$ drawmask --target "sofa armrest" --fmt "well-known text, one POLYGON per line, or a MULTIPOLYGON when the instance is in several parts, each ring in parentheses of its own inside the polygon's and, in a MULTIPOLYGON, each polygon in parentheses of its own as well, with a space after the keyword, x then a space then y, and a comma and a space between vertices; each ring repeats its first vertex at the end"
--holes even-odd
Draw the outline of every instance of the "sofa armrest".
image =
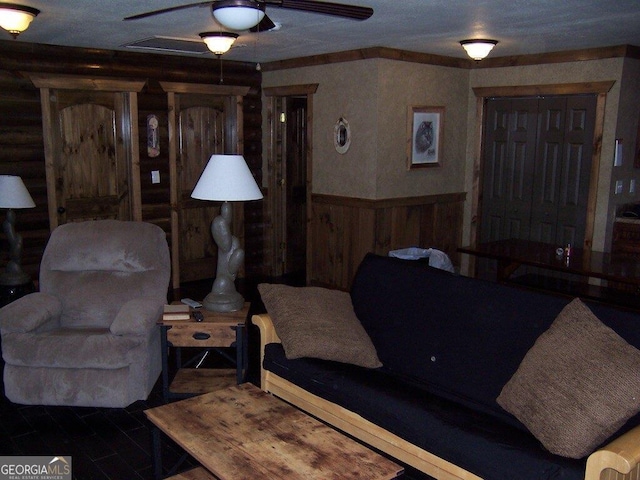
POLYGON ((110 327, 111 333, 115 335, 141 335, 146 336, 156 325, 162 313, 165 300, 154 297, 141 297, 126 302, 120 309, 110 327))
MULTIPOLYGON (((627 474, 640 471, 640 426, 639 426, 622 435, 607 445, 593 453, 589 456, 586 465, 585 480, 601 480, 601 473, 608 469, 612 469, 622 474, 627 474)), ((614 478, 639 478, 633 474, 628 476, 614 478)))
POLYGON ((8 304, 0 309, 0 327, 2 334, 13 333, 24 333, 32 331, 45 326, 50 323, 50 328, 54 328, 58 326, 62 309, 62 305, 59 299, 52 295, 41 292, 34 292, 18 299, 8 304))
POLYGON ((267 314, 260 314, 258 315, 253 315, 252 319, 252 323, 258 327, 260 332, 260 360, 261 382, 261 388, 267 392, 267 373, 264 369, 263 365, 265 346, 270 343, 282 343, 276 332, 271 317, 267 314))

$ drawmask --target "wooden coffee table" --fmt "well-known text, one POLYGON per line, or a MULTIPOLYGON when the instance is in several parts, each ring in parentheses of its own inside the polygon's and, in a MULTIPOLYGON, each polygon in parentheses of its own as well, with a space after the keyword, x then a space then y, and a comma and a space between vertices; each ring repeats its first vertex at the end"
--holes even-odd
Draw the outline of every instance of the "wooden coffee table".
POLYGON ((162 470, 160 455, 160 430, 173 440, 204 467, 172 477, 176 479, 267 480, 288 479, 391 480, 404 472, 402 467, 299 410, 250 384, 240 385, 150 409, 144 412, 154 425, 155 478, 161 478, 162 470))

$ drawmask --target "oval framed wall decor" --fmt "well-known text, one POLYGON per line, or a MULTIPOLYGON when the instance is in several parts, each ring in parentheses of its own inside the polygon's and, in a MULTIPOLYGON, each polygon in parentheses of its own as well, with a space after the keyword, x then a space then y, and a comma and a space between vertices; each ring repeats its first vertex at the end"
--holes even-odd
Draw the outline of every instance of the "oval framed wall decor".
POLYGON ((338 153, 343 154, 347 152, 350 146, 351 140, 351 132, 349 124, 345 118, 342 117, 341 116, 334 126, 334 144, 335 148, 338 153))

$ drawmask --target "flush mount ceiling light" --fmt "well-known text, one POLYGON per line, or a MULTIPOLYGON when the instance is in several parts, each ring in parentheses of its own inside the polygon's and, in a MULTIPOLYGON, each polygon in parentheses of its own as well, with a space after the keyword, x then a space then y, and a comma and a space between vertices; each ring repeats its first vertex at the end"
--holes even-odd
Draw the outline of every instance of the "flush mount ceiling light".
POLYGON ((470 57, 474 60, 479 61, 485 58, 493 48, 499 41, 494 40, 484 39, 469 39, 467 40, 460 41, 460 43, 470 57))
POLYGON ((265 16, 265 3, 260 1, 252 0, 218 0, 211 5, 212 13, 216 21, 226 28, 238 31, 247 30, 259 24, 265 16))
POLYGON ((209 49, 215 54, 219 56, 227 52, 231 47, 239 35, 235 33, 225 32, 204 32, 199 34, 209 49))
POLYGON ((39 10, 31 7, 8 3, 4 2, 0 2, 0 27, 6 30, 15 38, 22 32, 27 29, 32 20, 41 12, 39 10))

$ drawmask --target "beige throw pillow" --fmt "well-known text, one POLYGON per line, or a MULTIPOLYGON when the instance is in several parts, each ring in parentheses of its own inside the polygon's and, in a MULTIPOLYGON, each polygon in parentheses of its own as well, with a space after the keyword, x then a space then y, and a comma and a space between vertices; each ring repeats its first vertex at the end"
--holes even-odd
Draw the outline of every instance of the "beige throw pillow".
POLYGON ((349 293, 317 287, 294 287, 277 284, 260 284, 258 288, 268 313, 271 317, 276 331, 281 340, 287 358, 291 359, 309 357, 352 364, 368 368, 376 368, 382 366, 374 347, 369 337, 354 312, 349 293))
POLYGON ((573 458, 581 458, 589 454, 615 432, 632 416, 640 410, 640 351, 629 344, 610 328, 602 323, 582 301, 575 299, 562 310, 549 329, 539 337, 497 399, 501 406, 520 420, 551 453, 573 458))

